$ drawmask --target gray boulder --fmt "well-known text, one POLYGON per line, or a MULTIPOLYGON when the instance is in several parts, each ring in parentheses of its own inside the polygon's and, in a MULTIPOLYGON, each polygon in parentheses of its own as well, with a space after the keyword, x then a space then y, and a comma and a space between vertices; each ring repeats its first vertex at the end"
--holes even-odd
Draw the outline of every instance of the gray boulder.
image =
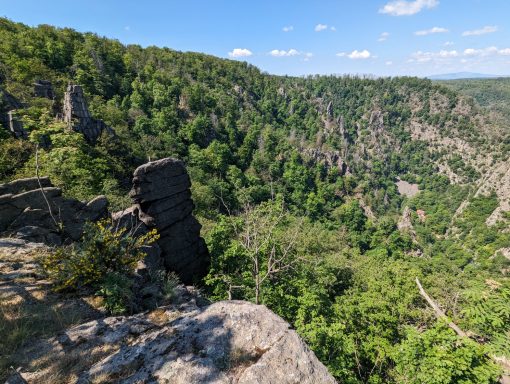
POLYGON ((334 384, 335 380, 288 323, 263 306, 241 301, 224 301, 200 308, 197 299, 189 297, 174 305, 158 309, 153 313, 124 317, 112 317, 86 323, 70 329, 60 336, 37 344, 24 354, 32 363, 27 364, 31 371, 21 371, 22 376, 29 382, 42 382, 56 372, 75 378, 77 383, 101 382, 189 384, 193 383, 240 384, 272 383, 277 384, 334 384), (66 363, 66 372, 58 364, 70 354, 76 357, 73 364, 66 363))

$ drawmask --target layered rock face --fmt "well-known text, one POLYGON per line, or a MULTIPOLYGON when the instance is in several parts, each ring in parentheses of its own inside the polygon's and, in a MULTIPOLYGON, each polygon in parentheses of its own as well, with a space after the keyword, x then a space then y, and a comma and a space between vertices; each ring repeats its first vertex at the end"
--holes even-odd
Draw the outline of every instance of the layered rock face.
POLYGON ((152 313, 125 317, 112 317, 86 323, 70 329, 62 335, 40 343, 24 353, 34 364, 22 365, 37 369, 20 372, 28 382, 44 382, 56 372, 63 373, 59 365, 62 360, 72 355, 75 367, 67 361, 65 374, 75 378, 77 383, 99 382, 148 383, 164 383, 183 384, 196 383, 219 384, 242 383, 315 384, 336 383, 323 365, 285 321, 263 306, 240 301, 224 301, 200 308, 195 299, 181 293, 182 300, 174 305, 161 308, 152 313))
POLYGON ((67 239, 77 240, 81 237, 85 221, 95 221, 107 215, 107 200, 104 196, 100 196, 87 203, 72 199, 64 198, 61 189, 53 186, 48 178, 40 178, 41 188, 37 178, 20 179, 6 184, 0 184, 0 233, 7 235, 13 235, 19 238, 55 245, 60 244, 67 239))
POLYGON ((75 131, 83 134, 88 141, 94 143, 105 129, 110 133, 114 132, 101 120, 92 118, 88 109, 82 88, 78 85, 69 85, 64 95, 63 114, 64 122, 67 122, 75 131))
POLYGON ((136 226, 148 229, 156 228, 160 236, 158 243, 161 250, 162 262, 167 270, 175 271, 183 282, 190 283, 206 275, 209 267, 209 255, 204 241, 200 236, 201 226, 192 214, 193 206, 190 189, 191 183, 183 162, 172 158, 166 158, 161 160, 150 162, 141 166, 135 170, 133 180, 133 188, 129 195, 133 198, 134 206, 123 212, 116 213, 112 216, 124 225, 136 226), (139 222, 143 223, 143 227, 139 226, 139 222))

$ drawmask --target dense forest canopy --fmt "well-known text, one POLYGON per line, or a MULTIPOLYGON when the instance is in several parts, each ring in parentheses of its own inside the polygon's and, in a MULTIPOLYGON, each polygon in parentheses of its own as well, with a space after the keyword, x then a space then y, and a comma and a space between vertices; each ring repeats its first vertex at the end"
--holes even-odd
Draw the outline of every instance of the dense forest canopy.
POLYGON ((374 79, 343 76, 282 77, 265 74, 247 63, 154 47, 144 48, 85 33, 43 25, 35 29, 0 18, 0 92, 11 94, 26 106, 15 113, 29 134, 28 140, 13 139, 7 130, 0 130, 0 181, 34 175, 36 147, 40 170, 69 195, 83 200, 106 193, 114 210, 130 204, 126 197, 133 169, 146 161, 171 156, 184 160, 191 175, 195 214, 199 217, 212 259, 210 274, 200 283, 211 299, 242 299, 264 304, 290 322, 335 377, 345 383, 495 383, 502 370, 495 360, 510 359, 510 302, 509 261, 500 250, 510 247, 508 214, 489 227, 485 221, 501 203, 496 192, 476 194, 477 184, 496 164, 504 164, 510 152, 509 126, 492 129, 491 116, 472 99, 430 80, 403 77, 374 79), (68 83, 82 85, 92 114, 114 130, 115 135, 104 134, 93 144, 55 118, 68 83), (417 289, 416 277, 451 320, 472 337, 459 337, 444 320, 439 320, 417 289), (56 101, 33 97, 33 82, 42 79, 52 81, 56 101), (419 185, 420 192, 411 198, 398 193, 397 178, 419 185), (474 151, 467 157, 448 144, 459 140, 474 151), (408 225, 401 225, 403 208, 408 207, 408 225))

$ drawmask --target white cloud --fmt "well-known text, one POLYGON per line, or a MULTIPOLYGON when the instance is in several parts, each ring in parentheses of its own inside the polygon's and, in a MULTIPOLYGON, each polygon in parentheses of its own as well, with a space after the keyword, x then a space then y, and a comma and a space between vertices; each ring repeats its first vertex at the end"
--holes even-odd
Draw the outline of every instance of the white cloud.
POLYGON ((328 26, 324 24, 320 24, 320 23, 315 26, 315 31, 318 32, 322 31, 328 28, 328 26))
POLYGON ((394 63, 391 61, 387 61, 384 63, 388 66, 390 66, 394 63))
POLYGON ((371 57, 371 53, 367 50, 366 49, 361 51, 355 50, 351 52, 351 53, 346 56, 350 58, 351 59, 367 59, 371 57))
POLYGON ((480 29, 464 31, 462 34, 462 36, 473 36, 482 35, 490 33, 493 33, 499 30, 497 26, 486 26, 480 29))
POLYGON ((340 57, 344 57, 348 54, 344 52, 339 52, 335 54, 337 55, 336 56, 340 57))
POLYGON ((331 26, 330 29, 331 31, 336 32, 336 27, 335 26, 331 26))
POLYGON ((390 34, 388 32, 385 32, 381 33, 381 34, 378 39, 379 42, 383 42, 386 41, 390 34))
POLYGON ((426 30, 415 31, 417 32, 413 33, 418 36, 423 36, 433 34, 441 33, 445 33, 449 32, 449 30, 445 28, 439 27, 433 27, 433 28, 426 30))
POLYGON ((442 50, 434 52, 426 52, 418 51, 412 54, 410 58, 407 62, 412 63, 426 63, 430 62, 440 66, 451 62, 452 59, 458 59, 462 63, 471 62, 474 60, 479 62, 481 60, 485 58, 492 58, 489 60, 494 60, 494 57, 501 56, 499 57, 510 56, 510 48, 504 48, 500 49, 494 46, 480 49, 468 48, 461 52, 454 50, 442 50))
POLYGON ((282 57, 297 56, 303 54, 295 49, 289 49, 288 51, 275 49, 269 52, 270 55, 276 57, 282 57))
POLYGON ((448 59, 458 57, 459 53, 455 50, 447 51, 449 50, 442 50, 438 52, 426 52, 418 51, 410 55, 413 57, 408 62, 416 62, 420 63, 429 62, 436 59, 448 59))
POLYGON ((481 49, 478 49, 468 48, 463 51, 464 56, 475 57, 483 57, 499 55, 505 56, 510 55, 510 48, 499 49, 494 46, 493 46, 485 48, 481 49))
POLYGON ((130 31, 130 26, 125 26, 124 29, 126 31, 130 31))
POLYGON ((454 45, 454 43, 450 41, 448 41, 443 44, 445 47, 454 45))
POLYGON ((459 53, 455 50, 449 50, 451 51, 445 50, 441 50, 440 52, 439 50, 438 56, 442 58, 446 58, 455 57, 459 56, 459 53))
POLYGON ((248 57, 253 55, 253 53, 249 50, 245 48, 236 48, 232 51, 228 53, 229 56, 234 58, 241 57, 248 57))
POLYGON ((285 32, 290 32, 294 30, 294 28, 291 24, 290 26, 286 26, 281 29, 285 32))
POLYGON ((309 61, 313 56, 313 54, 309 52, 305 53, 304 56, 305 56, 303 60, 305 61, 309 61))
POLYGON ((387 14, 394 16, 404 16, 413 15, 425 9, 429 9, 434 7, 439 4, 439 0, 417 0, 411 1, 399 0, 395 0, 389 2, 380 9, 379 10, 380 13, 387 14))

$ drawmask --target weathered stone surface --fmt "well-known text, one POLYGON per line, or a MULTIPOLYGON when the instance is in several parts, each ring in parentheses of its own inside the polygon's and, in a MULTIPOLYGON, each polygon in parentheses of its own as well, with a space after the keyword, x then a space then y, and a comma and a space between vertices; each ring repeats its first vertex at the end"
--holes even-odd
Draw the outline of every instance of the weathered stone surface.
POLYGON ((189 292, 185 291, 179 294, 180 300, 174 305, 157 309, 157 315, 143 314, 127 317, 112 317, 90 322, 71 328, 61 335, 33 346, 25 355, 31 360, 19 370, 27 382, 42 382, 54 372, 58 372, 60 361, 70 354, 75 355, 74 363, 66 362, 67 375, 77 374, 77 383, 101 382, 190 384, 188 383, 245 383, 311 384, 336 383, 333 378, 297 334, 285 321, 263 306, 240 301, 222 301, 202 308, 189 292), (37 369, 29 369, 32 361, 38 361, 37 369), (103 351, 95 358, 90 357, 99 351, 103 351))
POLYGON ((54 100, 55 96, 53 89, 52 83, 50 81, 46 80, 38 80, 33 84, 34 88, 34 96, 42 98, 46 98, 52 100, 54 100))
POLYGON ((40 179, 42 191, 36 178, 22 179, 5 184, 0 184, 0 232, 29 240, 51 244, 60 244, 67 239, 77 240, 81 237, 85 221, 95 221, 106 216, 108 203, 106 197, 100 196, 86 204, 77 200, 62 197, 62 192, 60 188, 53 187, 49 179, 44 177, 40 179))
POLYGON ((94 143, 105 130, 110 133, 113 133, 113 130, 107 126, 102 120, 94 119, 90 114, 81 86, 77 85, 69 85, 64 95, 63 112, 63 116, 64 122, 67 122, 72 129, 83 134, 88 141, 94 143))
POLYGON ((129 195, 133 198, 134 205, 130 209, 116 213, 112 216, 119 224, 131 228, 137 228, 138 232, 156 227, 160 236, 158 243, 161 250, 162 263, 167 270, 175 271, 183 282, 190 283, 206 275, 209 267, 209 255, 204 241, 200 236, 201 227, 197 220, 192 216, 193 206, 190 189, 190 180, 184 165, 181 161, 171 158, 167 158, 142 165, 135 170, 133 180, 133 188, 129 195))

